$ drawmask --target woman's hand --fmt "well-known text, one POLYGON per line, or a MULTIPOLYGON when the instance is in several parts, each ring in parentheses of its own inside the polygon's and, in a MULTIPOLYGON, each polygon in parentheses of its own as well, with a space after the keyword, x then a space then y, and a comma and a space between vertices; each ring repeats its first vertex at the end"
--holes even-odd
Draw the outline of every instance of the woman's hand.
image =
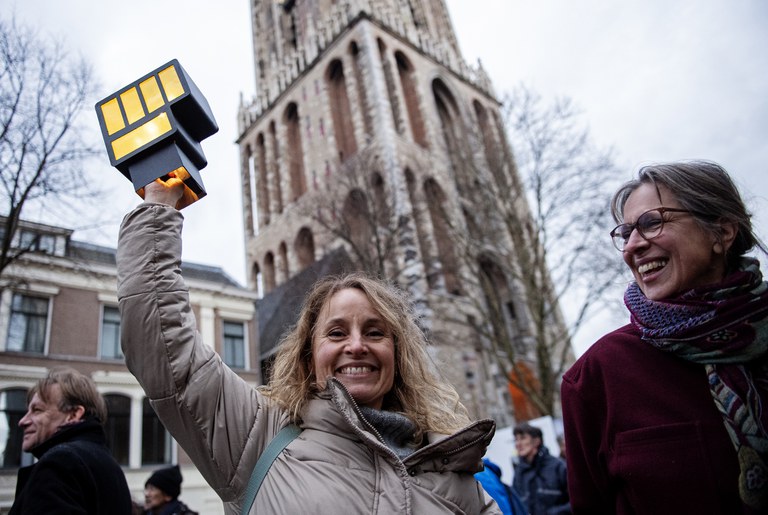
POLYGON ((182 180, 178 178, 175 171, 168 173, 169 178, 164 181, 160 178, 154 180, 143 188, 143 197, 145 202, 158 203, 178 208, 180 201, 185 194, 186 189, 182 180))

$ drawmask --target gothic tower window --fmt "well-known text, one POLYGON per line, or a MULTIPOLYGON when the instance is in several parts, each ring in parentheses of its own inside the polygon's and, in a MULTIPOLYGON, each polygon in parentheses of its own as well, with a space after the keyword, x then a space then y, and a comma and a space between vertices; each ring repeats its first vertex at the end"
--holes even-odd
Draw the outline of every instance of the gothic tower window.
POLYGON ((446 291, 456 295, 461 295, 461 289, 458 274, 458 265, 447 219, 447 210, 445 194, 434 179, 430 178, 424 182, 425 196, 432 224, 434 239, 437 248, 439 260, 442 266, 442 273, 446 291))
POLYGON ((276 123, 272 121, 269 127, 269 133, 271 144, 271 155, 269 161, 269 170, 271 174, 273 182, 273 188, 275 200, 275 212, 279 214, 283 212, 282 182, 278 157, 280 154, 279 142, 277 136, 276 123))
POLYGON ((379 39, 378 42, 379 52, 385 78, 388 97, 392 113, 395 129, 398 134, 402 134, 403 130, 401 120, 399 114, 399 103, 395 88, 395 84, 393 76, 392 67, 387 54, 386 47, 383 41, 379 39))
POLYGON ((470 191, 469 168, 463 157, 464 130, 462 130, 459 110, 453 95, 442 80, 436 79, 433 83, 433 90, 434 98, 441 123, 441 127, 444 138, 445 148, 460 191, 470 191))
POLYGON ((302 227, 298 233, 294 243, 294 248, 299 268, 301 270, 305 269, 313 263, 315 258, 314 238, 310 229, 306 227, 302 227))
MULTIPOLYGON (((244 149, 241 156, 241 178, 243 186, 243 191, 244 229, 248 235, 254 235, 254 185, 252 164, 253 152, 250 143, 244 149)), ((255 202, 257 209, 260 205, 260 201, 255 202)))
POLYGON ((473 105, 477 121, 487 163, 497 185, 501 191, 506 191, 508 187, 503 177, 502 160, 494 135, 493 127, 486 110, 479 101, 475 100, 473 105))
POLYGON ((375 216, 379 226, 384 226, 385 225, 390 215, 389 203, 387 201, 387 193, 385 189, 385 184, 380 172, 373 172, 370 179, 370 183, 373 194, 375 216))
POLYGON ((343 162, 357 151, 352 115, 344 73, 344 69, 341 60, 335 59, 329 64, 326 75, 330 105, 339 160, 343 162))
POLYGON ((304 170, 301 129, 300 126, 300 118, 297 104, 293 102, 288 105, 285 111, 284 120, 286 127, 286 139, 288 151, 287 153, 291 192, 291 201, 294 202, 300 198, 306 191, 306 182, 304 174, 304 170))
POLYGON ((428 287, 434 290, 437 286, 438 275, 435 269, 434 259, 431 259, 432 254, 429 250, 428 229, 428 220, 426 220, 426 211, 422 208, 424 201, 419 196, 415 178, 412 171, 406 168, 404 172, 413 218, 415 225, 418 243, 425 269, 428 287))
POLYGON ((349 241, 353 245, 355 254, 364 262, 368 261, 369 255, 369 244, 372 238, 370 218, 370 214, 365 194, 361 190, 356 188, 350 191, 344 203, 342 217, 347 230, 349 241))
POLYGON ((349 52, 353 59, 355 81, 357 85, 358 98, 360 111, 363 116, 364 128, 366 136, 371 136, 372 132, 372 125, 370 113, 367 106, 368 102, 367 93, 364 80, 363 69, 363 55, 356 42, 350 43, 349 52))
POLYGON ((427 148, 427 142, 423 118, 419 105, 419 99, 416 82, 414 76, 414 69, 411 63, 403 53, 399 51, 394 54, 397 65, 406 108, 413 138, 416 143, 423 147, 427 148))
POLYGON ((256 139, 256 153, 255 157, 256 173, 257 180, 256 181, 257 197, 259 220, 259 226, 270 224, 270 214, 271 210, 269 186, 265 142, 264 135, 260 133, 256 139))
POLYGON ((281 242, 279 249, 280 262, 281 282, 287 282, 289 278, 289 266, 288 257, 287 246, 285 242, 281 242))
POLYGON ((264 292, 267 293, 271 292, 276 286, 276 278, 274 256, 272 252, 267 252, 264 258, 264 267, 263 276, 264 292))
POLYGON ((513 345, 513 337, 516 333, 515 328, 515 313, 511 290, 505 274, 499 265, 488 256, 481 256, 478 262, 480 273, 480 283, 489 313, 488 319, 492 325, 491 329, 497 341, 513 345))

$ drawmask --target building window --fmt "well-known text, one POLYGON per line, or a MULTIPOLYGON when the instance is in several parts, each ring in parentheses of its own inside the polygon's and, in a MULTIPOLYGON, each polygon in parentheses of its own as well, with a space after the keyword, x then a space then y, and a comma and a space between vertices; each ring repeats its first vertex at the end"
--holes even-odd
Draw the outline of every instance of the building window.
POLYGON ((113 456, 120 465, 129 466, 130 451, 130 436, 131 400, 128 396, 113 394, 108 394, 103 396, 107 404, 108 414, 107 420, 104 426, 107 442, 113 456))
POLYGON ((30 231, 22 231, 20 237, 20 248, 31 251, 46 252, 44 253, 55 254, 55 236, 49 234, 42 234, 30 231))
POLYGON ((49 303, 48 298, 35 297, 14 293, 12 301, 7 346, 7 350, 40 353, 44 353, 49 303))
POLYGON ((10 389, 0 392, 0 467, 5 468, 17 468, 32 464, 34 458, 31 454, 22 452, 23 430, 17 425, 26 412, 26 405, 27 389, 10 389))
POLYGON ((120 317, 118 308, 110 306, 104 306, 102 319, 101 342, 101 355, 102 359, 124 359, 120 343, 120 317))
POLYGON ((171 437, 162 424, 150 404, 148 399, 144 397, 143 404, 142 433, 142 466, 169 463, 172 461, 171 452, 171 437))
POLYGON ((223 359, 225 363, 232 368, 245 369, 245 333, 243 323, 229 322, 223 322, 224 339, 223 347, 224 353, 223 359))

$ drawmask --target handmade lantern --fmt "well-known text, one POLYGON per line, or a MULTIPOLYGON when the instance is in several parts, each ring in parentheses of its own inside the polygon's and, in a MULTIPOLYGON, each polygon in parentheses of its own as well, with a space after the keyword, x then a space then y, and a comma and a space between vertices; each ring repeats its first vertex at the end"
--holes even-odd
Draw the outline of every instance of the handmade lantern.
POLYGON ((207 163, 200 142, 219 130, 206 99, 179 63, 174 59, 97 103, 96 111, 111 164, 133 183, 134 189, 143 198, 143 187, 158 178, 167 179, 170 172, 183 181, 186 191, 176 208, 180 209, 206 195, 199 172, 207 163))

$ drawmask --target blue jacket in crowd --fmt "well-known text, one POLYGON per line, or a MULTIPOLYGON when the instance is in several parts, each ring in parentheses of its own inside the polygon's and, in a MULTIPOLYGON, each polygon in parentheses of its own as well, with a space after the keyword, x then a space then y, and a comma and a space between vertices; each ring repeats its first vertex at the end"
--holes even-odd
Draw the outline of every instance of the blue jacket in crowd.
POLYGON ((562 515, 571 513, 567 485, 566 463, 561 459, 550 455, 546 446, 541 445, 536 456, 531 463, 521 459, 515 465, 513 483, 513 488, 519 495, 531 515, 562 515))
POLYGON ((475 478, 480 482, 484 489, 496 502, 504 515, 527 515, 527 511, 519 498, 512 488, 501 481, 501 471, 497 464, 484 457, 483 462, 485 466, 484 470, 475 474, 475 478))

